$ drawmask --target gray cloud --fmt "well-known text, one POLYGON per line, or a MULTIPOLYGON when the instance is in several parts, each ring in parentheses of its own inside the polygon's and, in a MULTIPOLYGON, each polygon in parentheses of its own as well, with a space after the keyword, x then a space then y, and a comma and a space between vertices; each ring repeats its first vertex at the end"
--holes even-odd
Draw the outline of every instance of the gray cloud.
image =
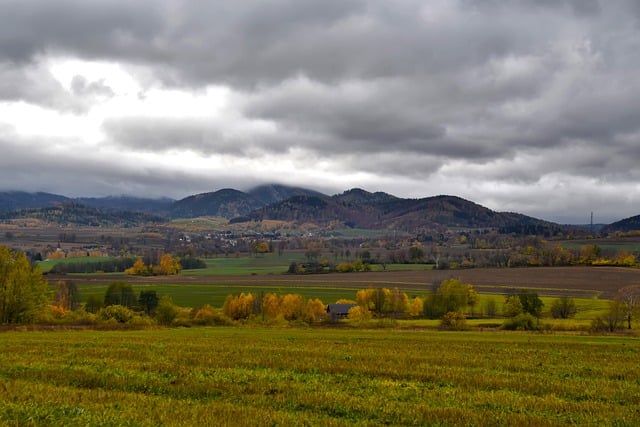
MULTIPOLYGON (((390 2, 371 0, 331 0, 320 2, 293 0, 222 2, 162 0, 37 1, 23 2, 0 0, 0 102, 24 102, 63 112, 86 113, 96 104, 115 95, 104 79, 92 81, 78 74, 67 90, 44 67, 47 58, 58 57, 118 63, 135 73, 145 87, 158 86, 197 93, 211 86, 226 86, 232 94, 231 113, 218 117, 150 117, 141 113, 104 119, 105 147, 162 155, 178 151, 257 161, 276 158, 299 167, 300 175, 288 177, 313 183, 313 168, 299 159, 313 159, 334 174, 373 176, 388 191, 417 197, 447 191, 472 198, 548 216, 555 206, 528 202, 530 197, 554 200, 563 211, 581 211, 600 200, 619 204, 631 215, 640 196, 632 183, 639 178, 640 92, 640 7, 637 1, 571 0, 545 1, 443 0, 390 2), (584 181, 605 193, 602 197, 585 196, 584 181), (626 189, 625 197, 611 193, 616 186, 626 189), (552 190, 565 194, 564 199, 547 196, 552 190), (497 189, 521 193, 512 197, 497 189)), ((149 189, 167 176, 192 186, 198 177, 148 166, 147 172, 123 171, 116 167, 91 164, 105 176, 149 189)), ((0 147, 28 171, 24 148, 5 138, 0 147)), ((239 184, 254 179, 230 170, 211 174, 239 184)), ((2 180, 17 185, 26 178, 7 159, 5 166, 19 176, 11 181, 3 170, 2 180)), ((60 155, 61 170, 82 173, 72 163, 75 157, 60 155)), ((38 165, 53 174, 54 166, 38 165)))

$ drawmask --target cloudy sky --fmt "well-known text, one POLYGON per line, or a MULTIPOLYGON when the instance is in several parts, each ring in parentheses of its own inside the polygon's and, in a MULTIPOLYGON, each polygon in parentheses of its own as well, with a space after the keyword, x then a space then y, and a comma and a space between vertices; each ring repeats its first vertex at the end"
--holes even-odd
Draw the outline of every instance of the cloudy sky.
POLYGON ((333 194, 355 187, 407 197, 424 197, 442 194, 457 195, 499 211, 516 211, 553 221, 587 223, 592 210, 597 222, 609 222, 640 213, 640 4, 637 0, 378 0, 245 0, 241 1, 123 0, 0 0, 0 190, 48 191, 69 196, 128 195, 177 198, 227 187, 246 189, 266 181, 303 186, 333 194))

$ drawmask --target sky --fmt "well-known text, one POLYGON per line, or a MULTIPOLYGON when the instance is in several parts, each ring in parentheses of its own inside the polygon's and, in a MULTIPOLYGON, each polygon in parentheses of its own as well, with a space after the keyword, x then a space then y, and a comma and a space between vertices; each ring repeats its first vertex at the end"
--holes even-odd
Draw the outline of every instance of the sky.
POLYGON ((335 194, 356 187, 415 199, 444 194, 459 196, 498 211, 513 211, 561 223, 589 223, 591 211, 595 222, 608 223, 640 213, 640 31, 640 3, 636 0, 310 0, 193 0, 0 0, 0 190, 44 191, 73 197, 119 195, 179 198, 229 187, 244 190, 265 183, 281 183, 335 194))

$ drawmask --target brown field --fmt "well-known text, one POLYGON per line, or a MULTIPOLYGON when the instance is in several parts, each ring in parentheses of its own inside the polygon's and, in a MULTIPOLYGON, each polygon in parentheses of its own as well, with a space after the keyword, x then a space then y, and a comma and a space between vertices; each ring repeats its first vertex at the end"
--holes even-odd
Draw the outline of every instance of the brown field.
MULTIPOLYGON (((144 277, 117 275, 92 275, 72 276, 73 279, 83 283, 108 283, 118 280, 125 280, 133 284, 209 284, 233 286, 281 286, 285 287, 308 286, 347 287, 351 288, 382 287, 423 290, 430 289, 433 284, 454 277, 471 284, 481 292, 506 293, 512 288, 529 289, 548 296, 565 295, 577 297, 594 297, 609 298, 619 289, 625 286, 640 284, 640 269, 608 267, 540 267, 538 268, 479 269, 436 271, 437 270, 351 273, 340 273, 309 275, 250 275, 242 276, 234 275, 192 276, 188 275, 144 277)), ((52 283, 56 280, 71 278, 67 276, 46 276, 52 283)))

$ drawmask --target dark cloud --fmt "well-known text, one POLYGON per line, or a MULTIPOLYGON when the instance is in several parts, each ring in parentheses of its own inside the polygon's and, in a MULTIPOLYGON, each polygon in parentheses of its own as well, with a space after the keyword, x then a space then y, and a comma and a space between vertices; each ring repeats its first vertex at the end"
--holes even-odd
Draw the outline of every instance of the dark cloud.
POLYGON ((114 91, 104 83, 104 79, 90 82, 83 76, 77 75, 73 77, 71 84, 71 91, 77 96, 85 96, 98 98, 103 97, 109 98, 114 96, 114 91))
MULTIPOLYGON (((318 172, 377 178, 387 191, 416 196, 440 192, 437 186, 480 202, 499 203, 541 214, 557 209, 580 211, 601 199, 630 208, 640 195, 632 183, 638 179, 640 124, 640 7, 636 0, 547 0, 543 1, 443 0, 390 2, 370 0, 328 0, 324 2, 289 0, 227 2, 161 0, 31 1, 0 0, 0 103, 22 102, 65 113, 86 114, 97 104, 117 95, 104 78, 73 77, 70 88, 63 87, 46 68, 48 58, 67 58, 120 64, 139 79, 141 87, 170 88, 199 93, 212 86, 225 86, 233 95, 229 110, 218 116, 129 113, 103 119, 104 146, 150 156, 192 151, 204 157, 226 156, 241 161, 275 159, 296 166, 301 173, 286 178, 313 181, 309 158, 318 163, 318 172), (586 182, 607 197, 585 196, 586 182), (610 193, 616 187, 627 189, 624 197, 610 193), (564 198, 547 196, 547 192, 564 193, 564 198), (403 183, 393 192, 393 181, 403 183)), ((99 188, 109 188, 108 182, 132 182, 149 192, 155 181, 170 185, 162 176, 183 180, 190 189, 198 175, 153 167, 150 159, 144 172, 87 162, 105 178, 91 181, 99 188)), ((10 142, 21 135, 1 140, 5 166, 19 178, 2 181, 16 183, 29 178, 14 165, 28 169, 24 146, 10 142)), ((61 169, 80 174, 74 155, 56 154, 61 169)), ((238 183, 254 179, 231 170, 210 174, 238 183)), ((56 183, 54 166, 42 165, 43 180, 56 183)))

